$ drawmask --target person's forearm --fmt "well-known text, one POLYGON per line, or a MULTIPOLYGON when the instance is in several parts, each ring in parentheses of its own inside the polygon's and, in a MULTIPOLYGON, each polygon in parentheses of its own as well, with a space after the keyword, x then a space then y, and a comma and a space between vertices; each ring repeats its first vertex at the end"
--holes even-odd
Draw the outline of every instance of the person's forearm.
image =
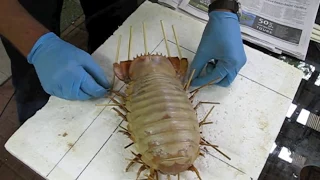
POLYGON ((17 0, 0 0, 0 5, 1 3, 0 10, 0 34, 6 38, 26 57, 31 50, 34 44, 41 36, 49 31, 31 16, 20 4, 17 0))

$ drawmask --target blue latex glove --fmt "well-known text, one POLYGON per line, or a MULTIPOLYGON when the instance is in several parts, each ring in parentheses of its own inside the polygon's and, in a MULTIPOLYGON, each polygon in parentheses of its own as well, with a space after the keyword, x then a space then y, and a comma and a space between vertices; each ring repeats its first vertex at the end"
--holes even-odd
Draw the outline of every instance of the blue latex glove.
POLYGON ((41 83, 44 89, 48 94, 69 100, 87 100, 93 98, 101 97, 105 95, 110 85, 102 69, 97 65, 89 54, 82 50, 64 41, 54 34, 55 33, 50 32, 39 38, 28 55, 27 59, 29 63, 34 65, 35 68, 41 83))
POLYGON ((243 44, 241 37, 240 27, 237 15, 233 13, 229 12, 216 11, 212 11, 209 15, 209 20, 206 26, 204 31, 197 51, 194 59, 191 65, 191 70, 196 69, 192 79, 191 86, 200 86, 206 84, 215 79, 220 78, 215 84, 225 87, 230 85, 238 74, 239 70, 243 67, 246 62, 246 57, 243 44), (205 65, 213 59, 217 62, 215 67, 211 64, 205 65), (206 65, 206 75, 200 77, 201 72, 206 65))

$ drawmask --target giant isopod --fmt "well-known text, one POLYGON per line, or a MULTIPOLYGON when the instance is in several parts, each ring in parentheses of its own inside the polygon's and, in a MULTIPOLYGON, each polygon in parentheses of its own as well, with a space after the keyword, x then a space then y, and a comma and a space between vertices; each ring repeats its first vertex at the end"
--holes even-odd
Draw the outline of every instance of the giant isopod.
MULTIPOLYGON (((205 120, 214 107, 214 105, 212 107, 202 121, 198 122, 196 110, 200 104, 214 104, 210 102, 200 102, 193 106, 193 99, 195 95, 203 86, 189 92, 190 81, 194 72, 192 72, 186 83, 183 83, 188 70, 188 60, 182 57, 180 47, 173 25, 172 28, 179 54, 179 57, 171 57, 162 20, 161 25, 168 54, 168 57, 159 53, 153 54, 148 53, 146 42, 145 25, 143 22, 143 29, 145 48, 145 53, 130 60, 115 62, 113 67, 115 76, 126 84, 125 94, 113 91, 122 100, 111 99, 120 109, 113 108, 128 124, 126 128, 122 127, 121 132, 127 135, 132 141, 131 145, 135 146, 136 153, 132 152, 134 157, 128 165, 126 170, 136 163, 141 165, 137 173, 137 179, 143 170, 148 170, 147 180, 158 179, 158 173, 167 175, 169 179, 171 175, 176 176, 180 179, 180 173, 187 171, 194 171, 199 179, 201 179, 200 174, 194 164, 198 157, 204 155, 200 150, 200 146, 209 146, 215 149, 230 160, 230 158, 216 148, 218 147, 211 144, 201 136, 200 127, 206 124, 211 124, 205 120)), ((131 35, 132 28, 130 28, 129 53, 130 55, 131 35)))

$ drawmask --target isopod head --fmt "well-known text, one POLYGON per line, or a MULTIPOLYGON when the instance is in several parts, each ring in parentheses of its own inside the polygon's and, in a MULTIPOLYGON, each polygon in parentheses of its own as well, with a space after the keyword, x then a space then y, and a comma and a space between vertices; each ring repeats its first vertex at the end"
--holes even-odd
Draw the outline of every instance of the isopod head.
POLYGON ((186 73, 188 66, 188 62, 186 58, 182 58, 181 60, 177 57, 166 57, 162 55, 156 54, 144 54, 133 59, 134 60, 121 61, 119 65, 118 63, 114 63, 113 67, 115 75, 117 76, 117 78, 127 83, 138 78, 150 73, 161 73, 166 74, 171 76, 175 76, 181 80, 182 80, 186 73))

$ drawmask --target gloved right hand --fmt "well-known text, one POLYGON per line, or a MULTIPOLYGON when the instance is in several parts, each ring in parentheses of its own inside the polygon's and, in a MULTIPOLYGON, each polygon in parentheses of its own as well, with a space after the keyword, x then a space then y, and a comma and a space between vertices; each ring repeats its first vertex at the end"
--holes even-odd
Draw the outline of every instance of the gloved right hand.
POLYGON ((209 13, 209 20, 204 30, 200 43, 193 61, 191 65, 191 70, 196 69, 190 86, 201 86, 206 84, 214 80, 217 80, 215 84, 225 87, 229 86, 233 82, 241 68, 246 64, 247 58, 245 53, 241 35, 240 24, 239 24, 237 15, 231 12, 217 11, 213 11, 209 13), (201 73, 204 68, 206 68, 206 74, 201 77, 201 73), (215 66, 209 62, 213 59, 217 62, 215 66))
POLYGON ((29 63, 34 65, 36 72, 44 89, 48 94, 69 100, 87 100, 93 98, 103 97, 107 92, 110 85, 103 71, 88 53, 64 41, 51 32, 40 37, 34 45, 30 53, 28 54, 27 59, 29 63))

